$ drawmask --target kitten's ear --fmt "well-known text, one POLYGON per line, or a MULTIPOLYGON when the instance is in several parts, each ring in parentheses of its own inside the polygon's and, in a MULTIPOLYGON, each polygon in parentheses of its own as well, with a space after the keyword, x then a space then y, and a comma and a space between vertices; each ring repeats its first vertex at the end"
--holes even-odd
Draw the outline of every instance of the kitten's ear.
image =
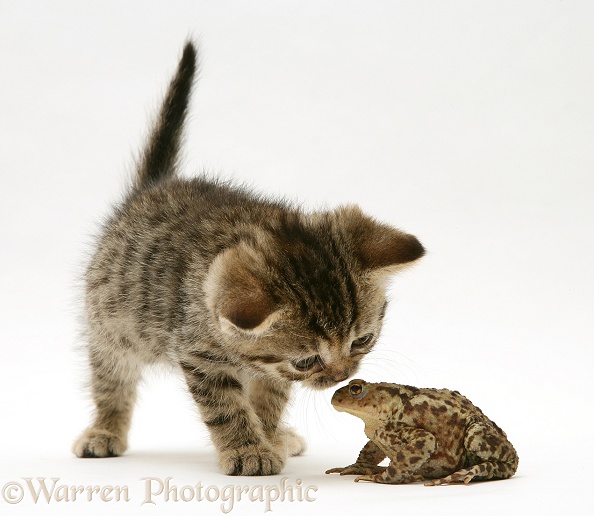
POLYGON ((204 286, 207 305, 220 325, 222 332, 231 333, 237 330, 254 335, 260 334, 279 318, 279 313, 264 289, 262 284, 258 279, 258 270, 263 268, 261 259, 256 252, 245 245, 241 245, 223 252, 211 264, 204 286))
POLYGON ((357 259, 364 269, 389 274, 396 272, 404 266, 410 264, 424 255, 425 249, 416 237, 398 230, 386 224, 381 223, 364 214, 358 206, 350 205, 338 208, 335 212, 338 222, 342 227, 347 239, 351 242, 354 254, 357 259))

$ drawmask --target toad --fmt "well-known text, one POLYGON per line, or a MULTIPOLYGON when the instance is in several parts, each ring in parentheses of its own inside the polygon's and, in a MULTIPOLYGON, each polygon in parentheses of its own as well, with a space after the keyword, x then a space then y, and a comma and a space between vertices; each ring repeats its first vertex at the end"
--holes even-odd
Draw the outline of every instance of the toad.
POLYGON ((511 477, 516 471, 518 464, 517 453, 504 432, 477 407, 459 392, 446 389, 421 388, 389 383, 370 383, 356 379, 334 393, 331 402, 336 410, 347 412, 362 419, 365 424, 365 433, 369 440, 360 453, 355 463, 349 466, 330 469, 325 473, 339 473, 343 475, 358 475, 354 480, 391 484, 401 484, 422 481, 428 486, 462 483, 467 484, 471 481, 503 479, 511 477), (387 457, 391 460, 385 468, 378 465, 387 457))

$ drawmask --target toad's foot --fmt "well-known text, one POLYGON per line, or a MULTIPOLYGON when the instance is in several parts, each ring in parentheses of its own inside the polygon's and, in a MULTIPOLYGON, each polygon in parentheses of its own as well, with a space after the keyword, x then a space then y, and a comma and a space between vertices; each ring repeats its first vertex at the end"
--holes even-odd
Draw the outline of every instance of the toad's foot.
POLYGON ((371 464, 356 463, 349 466, 343 467, 333 468, 326 471, 326 474, 337 473, 341 475, 354 475, 371 476, 376 474, 380 474, 387 468, 371 464))
POLYGON ((425 485, 432 486, 454 484, 469 484, 471 481, 497 479, 504 479, 512 476, 517 466, 517 460, 511 463, 494 461, 486 461, 466 469, 462 469, 443 478, 428 481, 425 485))
POLYGON ((390 478, 385 474, 380 473, 369 475, 362 475, 357 477, 354 481, 357 482, 363 481, 364 482, 384 483, 389 484, 404 484, 422 481, 424 477, 420 475, 401 476, 398 480, 394 480, 390 478))
POLYGON ((435 479, 426 482, 424 486, 434 486, 454 484, 468 484, 476 475, 475 467, 467 469, 462 469, 443 478, 435 479))

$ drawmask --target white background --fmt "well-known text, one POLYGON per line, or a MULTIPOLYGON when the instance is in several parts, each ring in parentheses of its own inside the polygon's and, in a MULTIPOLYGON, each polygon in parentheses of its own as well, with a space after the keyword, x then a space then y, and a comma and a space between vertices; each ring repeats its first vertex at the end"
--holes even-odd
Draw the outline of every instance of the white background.
MULTIPOLYGON (((363 510, 409 514, 457 514, 464 509, 483 514, 583 514, 591 510, 592 427, 593 301, 594 137, 594 3, 587 1, 224 1, 5 1, 0 2, 0 488, 28 477, 57 477, 64 485, 130 486, 130 502, 33 502, 28 493, 20 504, 10 505, 0 497, 1 514, 193 514, 220 513, 219 502, 158 502, 144 505, 143 477, 172 478, 175 485, 276 486, 282 477, 232 478, 219 474, 214 451, 181 380, 172 373, 148 373, 135 416, 126 457, 84 461, 71 455, 70 444, 89 421, 91 406, 84 390, 85 370, 78 325, 80 276, 98 224, 127 186, 132 160, 190 33, 201 43, 202 70, 187 134, 185 175, 205 170, 244 181, 263 192, 301 200, 308 208, 358 202, 368 213, 417 235, 429 250, 425 259, 394 280, 387 322, 380 344, 358 376, 366 379, 459 389, 505 429, 520 455, 519 473, 509 481, 440 488, 354 484, 351 477, 324 476, 325 469, 352 463, 365 440, 362 421, 331 409, 329 392, 296 391, 288 419, 310 440, 306 456, 289 460, 283 473, 290 485, 317 486, 316 502, 275 502, 273 513, 350 514, 363 510)), ((231 512, 264 514, 264 503, 242 500, 231 512)))

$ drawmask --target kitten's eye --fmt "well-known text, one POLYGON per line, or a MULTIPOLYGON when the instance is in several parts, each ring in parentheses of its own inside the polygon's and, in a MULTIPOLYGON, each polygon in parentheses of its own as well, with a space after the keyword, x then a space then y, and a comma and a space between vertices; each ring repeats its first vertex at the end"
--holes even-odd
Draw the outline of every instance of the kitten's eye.
POLYGON ((293 363, 295 368, 300 371, 307 371, 311 369, 319 363, 319 355, 314 355, 307 358, 294 362, 293 363))
POLYGON ((372 340, 374 336, 373 334, 369 333, 357 339, 356 339, 352 342, 351 349, 361 348, 369 344, 372 340))

